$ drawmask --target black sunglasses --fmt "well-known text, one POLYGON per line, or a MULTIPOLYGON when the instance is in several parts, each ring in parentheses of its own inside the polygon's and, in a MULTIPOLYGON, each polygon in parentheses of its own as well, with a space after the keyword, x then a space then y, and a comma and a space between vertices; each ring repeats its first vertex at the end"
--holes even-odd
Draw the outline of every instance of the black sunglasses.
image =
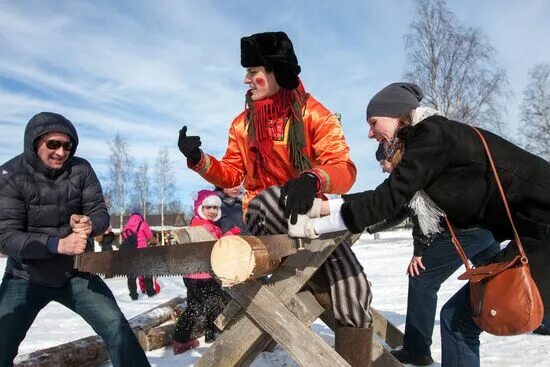
POLYGON ((73 145, 72 141, 62 142, 58 140, 47 140, 45 144, 47 148, 52 150, 56 150, 63 146, 63 151, 69 151, 72 149, 73 145))

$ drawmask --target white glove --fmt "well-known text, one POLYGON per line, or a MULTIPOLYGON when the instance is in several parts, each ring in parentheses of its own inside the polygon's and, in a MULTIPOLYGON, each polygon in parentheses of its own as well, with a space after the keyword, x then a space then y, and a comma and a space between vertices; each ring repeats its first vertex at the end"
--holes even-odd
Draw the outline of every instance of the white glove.
POLYGON ((290 223, 290 218, 288 221, 288 225, 289 229, 288 234, 290 237, 305 238, 310 238, 312 239, 320 237, 316 233, 314 227, 315 220, 311 218, 306 215, 299 214, 297 217, 297 221, 294 225, 290 223))
POLYGON ((309 211, 305 214, 310 218, 320 218, 321 216, 321 207, 323 200, 320 198, 315 198, 313 202, 313 204, 309 211))

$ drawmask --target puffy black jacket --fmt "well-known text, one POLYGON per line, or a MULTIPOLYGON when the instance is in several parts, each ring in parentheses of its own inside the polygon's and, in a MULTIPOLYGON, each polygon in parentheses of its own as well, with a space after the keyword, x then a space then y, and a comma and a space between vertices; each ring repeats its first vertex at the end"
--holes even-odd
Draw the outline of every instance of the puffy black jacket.
POLYGON ((76 130, 70 121, 60 115, 51 113, 41 113, 34 116, 27 124, 24 141, 24 152, 0 166, 0 251, 9 256, 6 269, 7 273, 46 286, 62 286, 74 273, 72 256, 61 255, 50 252, 47 246, 48 242, 54 244, 71 233, 70 218, 71 214, 83 214, 90 217, 93 225, 92 236, 105 231, 109 224, 109 217, 98 178, 90 165, 86 160, 74 156, 78 141, 76 130), (54 131, 69 134, 74 144, 69 158, 60 169, 54 170, 47 167, 42 163, 35 151, 37 140, 43 134, 54 131))
MULTIPOLYGON (((438 116, 432 116, 417 125, 400 129, 399 136, 405 144, 405 152, 399 164, 389 177, 374 190, 343 197, 342 216, 347 227, 354 232, 360 232, 366 227, 395 215, 419 190, 424 190, 429 196, 447 215, 452 223, 460 229, 478 225, 491 231, 497 240, 513 239, 512 231, 492 172, 480 139, 470 126, 438 116)), ((486 139, 502 182, 520 236, 546 241, 550 239, 550 163, 485 130, 480 129, 486 139)))

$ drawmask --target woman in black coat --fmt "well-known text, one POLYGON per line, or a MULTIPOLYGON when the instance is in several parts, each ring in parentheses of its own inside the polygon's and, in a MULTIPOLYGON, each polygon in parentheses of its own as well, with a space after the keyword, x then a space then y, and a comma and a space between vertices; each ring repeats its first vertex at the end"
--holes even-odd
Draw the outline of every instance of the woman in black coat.
MULTIPOLYGON (((418 108, 423 93, 417 85, 406 83, 394 83, 383 89, 372 98, 367 108, 367 118, 370 128, 369 137, 385 144, 387 156, 401 156, 398 165, 388 178, 374 190, 343 196, 343 204, 329 216, 317 220, 301 217, 296 227, 288 229, 291 235, 310 237, 337 229, 346 228, 355 233, 361 232, 368 226, 392 217, 408 202, 427 232, 440 231, 443 225, 441 219, 444 214, 454 226, 461 228, 477 226, 490 230, 499 242, 514 238, 491 167, 480 139, 471 126, 439 116, 435 113, 426 113, 426 109, 418 108)), ((489 131, 479 129, 487 142, 502 182, 515 224, 530 262, 531 270, 545 304, 545 314, 550 314, 550 275, 547 269, 550 259, 550 163, 524 150, 489 131)), ((441 310, 442 366, 479 366, 479 335, 481 331, 472 320, 467 286, 458 292, 441 310)), ((512 243, 498 255, 499 261, 515 256, 516 247, 512 243)))

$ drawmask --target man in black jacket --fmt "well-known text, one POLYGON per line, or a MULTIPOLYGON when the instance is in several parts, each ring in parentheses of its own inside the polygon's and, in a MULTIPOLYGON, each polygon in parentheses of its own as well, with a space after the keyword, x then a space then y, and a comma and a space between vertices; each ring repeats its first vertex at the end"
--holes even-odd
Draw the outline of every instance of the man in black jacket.
POLYGON ((60 114, 43 112, 33 116, 26 127, 24 141, 24 152, 0 166, 0 251, 9 256, 4 277, 0 286, 0 366, 12 366, 19 346, 40 310, 51 301, 59 302, 83 317, 104 340, 114 366, 149 366, 147 359, 108 287, 97 275, 77 272, 73 269, 73 257, 86 251, 89 237, 103 232, 109 226, 109 219, 100 184, 91 166, 86 160, 74 156, 78 143, 78 135, 72 123, 60 114))

